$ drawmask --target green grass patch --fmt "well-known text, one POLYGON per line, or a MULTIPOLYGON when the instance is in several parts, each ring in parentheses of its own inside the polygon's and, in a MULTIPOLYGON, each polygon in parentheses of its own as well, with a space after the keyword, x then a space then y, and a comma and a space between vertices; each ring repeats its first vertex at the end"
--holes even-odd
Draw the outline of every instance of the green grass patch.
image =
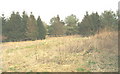
POLYGON ((14 66, 12 66, 8 68, 10 69, 8 70, 15 71, 16 70, 14 66))
POLYGON ((87 70, 83 68, 82 68, 78 68, 76 69, 78 72, 82 72, 87 70))
POLYGON ((94 61, 90 61, 92 60, 88 61, 88 65, 93 65, 97 63, 94 61))

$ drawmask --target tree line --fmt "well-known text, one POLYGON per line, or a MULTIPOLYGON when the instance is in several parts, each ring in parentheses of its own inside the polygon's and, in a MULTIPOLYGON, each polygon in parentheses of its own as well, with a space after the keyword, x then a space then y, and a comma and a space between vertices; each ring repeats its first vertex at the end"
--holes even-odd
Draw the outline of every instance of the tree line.
POLYGON ((14 41, 29 40, 44 39, 45 39, 46 33, 46 28, 45 28, 41 19, 39 15, 37 19, 37 21, 35 18, 33 14, 32 15, 32 11, 29 17, 25 12, 25 10, 22 15, 21 17, 19 13, 20 12, 13 12, 10 17, 6 19, 4 16, 4 14, 2 14, 2 35, 6 37, 5 40, 6 41, 14 41))
POLYGON ((60 34, 67 35, 76 35, 76 34, 84 36, 88 36, 93 35, 100 32, 102 30, 106 30, 106 31, 110 30, 111 31, 115 30, 116 32, 118 29, 118 15, 117 11, 115 14, 113 11, 109 10, 110 11, 105 11, 99 15, 96 11, 94 14, 94 12, 90 14, 87 11, 83 18, 81 22, 78 20, 80 19, 75 16, 77 15, 72 14, 66 17, 64 21, 62 19, 61 21, 59 15, 56 16, 58 17, 54 17, 50 19, 50 24, 52 24, 47 27, 48 31, 48 34, 53 35, 60 35, 58 34, 62 35, 60 34))
POLYGON ((46 37, 46 35, 56 36, 65 35, 76 35, 76 34, 84 36, 88 36, 93 35, 100 32, 102 30, 118 30, 118 15, 117 11, 116 13, 110 10, 109 11, 105 11, 99 15, 96 11, 94 14, 94 12, 90 14, 87 11, 82 20, 83 21, 79 21, 79 18, 76 17, 76 15, 72 14, 68 16, 63 20, 61 20, 59 15, 55 16, 50 19, 50 24, 52 25, 47 25, 46 23, 41 20, 40 16, 36 19, 31 11, 31 14, 29 16, 27 15, 25 11, 24 11, 22 15, 19 14, 19 12, 13 12, 10 16, 9 18, 5 18, 3 13, 2 16, 2 34, 5 39, 2 40, 5 41, 17 41, 32 40, 45 39, 46 37))

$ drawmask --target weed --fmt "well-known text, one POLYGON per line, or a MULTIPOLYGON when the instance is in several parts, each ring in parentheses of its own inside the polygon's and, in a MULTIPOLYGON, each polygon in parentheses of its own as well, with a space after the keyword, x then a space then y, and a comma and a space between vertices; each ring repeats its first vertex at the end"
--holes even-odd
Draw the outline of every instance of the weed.
POLYGON ((82 68, 79 68, 75 69, 79 72, 82 72, 86 70, 87 69, 82 68))
POLYGON ((9 69, 10 70, 15 71, 16 70, 14 66, 10 66, 9 69))
POLYGON ((90 61, 92 60, 88 61, 88 65, 93 65, 97 63, 94 61, 90 61))

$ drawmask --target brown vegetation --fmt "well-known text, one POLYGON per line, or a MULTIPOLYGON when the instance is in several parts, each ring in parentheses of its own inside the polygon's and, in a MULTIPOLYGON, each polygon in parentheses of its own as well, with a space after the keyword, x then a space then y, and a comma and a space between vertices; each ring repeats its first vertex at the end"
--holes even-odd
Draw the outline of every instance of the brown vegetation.
POLYGON ((45 40, 28 41, 16 42, 9 42, 1 44, 0 46, 2 46, 2 50, 3 50, 1 55, 3 56, 2 59, 3 65, 2 71, 11 72, 26 72, 30 71, 37 72, 75 72, 79 71, 84 72, 114 72, 118 71, 118 33, 116 32, 102 32, 102 33, 94 35, 94 36, 87 37, 75 36, 55 37, 50 37, 45 40))

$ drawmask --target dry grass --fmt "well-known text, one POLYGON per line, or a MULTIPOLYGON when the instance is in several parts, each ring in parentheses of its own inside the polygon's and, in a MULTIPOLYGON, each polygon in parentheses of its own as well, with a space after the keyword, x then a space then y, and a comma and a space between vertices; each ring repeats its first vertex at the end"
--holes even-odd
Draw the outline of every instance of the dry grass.
POLYGON ((54 37, 48 38, 45 40, 30 41, 14 42, 9 42, 1 44, 0 45, 1 47, 2 45, 2 50, 3 50, 1 55, 2 60, 3 68, 0 68, 2 71, 9 72, 51 72, 73 72, 82 71, 89 72, 89 71, 93 72, 97 71, 96 72, 102 71, 100 72, 109 72, 118 71, 118 57, 117 59, 118 53, 118 36, 117 32, 102 32, 104 33, 97 34, 94 36, 86 37, 74 36, 58 37, 54 37))

